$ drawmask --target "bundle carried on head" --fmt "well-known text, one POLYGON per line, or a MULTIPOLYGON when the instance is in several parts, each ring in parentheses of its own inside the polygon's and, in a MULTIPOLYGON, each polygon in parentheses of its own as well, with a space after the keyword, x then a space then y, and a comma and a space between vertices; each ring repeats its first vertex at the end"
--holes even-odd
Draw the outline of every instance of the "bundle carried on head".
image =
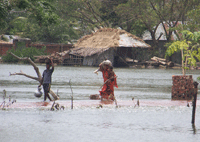
POLYGON ((103 65, 107 65, 112 66, 112 64, 110 60, 106 60, 102 62, 103 65))

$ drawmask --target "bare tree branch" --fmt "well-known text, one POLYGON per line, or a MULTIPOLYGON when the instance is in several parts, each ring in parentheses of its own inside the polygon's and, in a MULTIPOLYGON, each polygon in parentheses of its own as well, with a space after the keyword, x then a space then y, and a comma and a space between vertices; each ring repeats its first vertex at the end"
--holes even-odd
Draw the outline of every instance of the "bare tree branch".
POLYGON ((10 73, 10 76, 15 75, 22 75, 29 78, 33 79, 40 82, 39 78, 38 77, 34 77, 26 74, 21 71, 19 72, 21 73, 10 73))
POLYGON ((109 26, 109 23, 107 21, 104 20, 102 21, 102 17, 97 12, 96 13, 94 8, 92 5, 89 1, 86 2, 87 3, 88 7, 91 12, 96 20, 99 22, 100 25, 102 25, 103 27, 106 27, 104 25, 102 25, 103 24, 103 21, 104 21, 107 27, 109 26), (96 15, 98 15, 96 16, 96 15), (97 16, 99 16, 97 17, 97 16), (98 18, 98 17, 100 17, 98 18), (100 18, 100 20, 99 19, 100 18), (96 15, 95 15, 96 14, 96 15), (100 21, 101 20, 101 21, 100 21))
POLYGON ((41 82, 42 77, 38 67, 36 65, 29 57, 22 58, 17 56, 11 52, 9 52, 11 55, 19 60, 26 60, 34 67, 34 71, 35 70, 37 75, 39 79, 38 82, 40 80, 41 82))
MULTIPOLYGON (((90 21, 90 23, 95 24, 98 22, 95 22, 85 14, 82 10, 78 10, 78 12, 82 14, 85 18, 87 18, 88 21, 90 21)), ((96 25, 98 29, 99 27, 100 29, 100 27, 96 25)))

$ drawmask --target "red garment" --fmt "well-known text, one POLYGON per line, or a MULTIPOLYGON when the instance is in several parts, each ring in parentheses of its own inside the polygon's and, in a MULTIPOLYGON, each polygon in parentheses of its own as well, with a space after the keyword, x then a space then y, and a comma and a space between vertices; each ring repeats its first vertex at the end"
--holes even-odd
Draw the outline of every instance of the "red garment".
POLYGON ((109 73, 106 69, 106 71, 102 71, 103 76, 104 80, 104 84, 101 91, 99 91, 102 98, 109 99, 115 100, 114 99, 114 86, 118 88, 116 79, 116 75, 114 74, 115 79, 114 77, 114 79, 110 79, 109 73), (110 81, 107 81, 108 80, 110 81))

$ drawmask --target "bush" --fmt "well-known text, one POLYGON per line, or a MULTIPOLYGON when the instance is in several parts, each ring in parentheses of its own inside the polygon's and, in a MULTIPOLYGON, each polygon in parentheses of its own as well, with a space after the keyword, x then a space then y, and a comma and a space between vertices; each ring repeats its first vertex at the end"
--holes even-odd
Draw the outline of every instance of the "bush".
MULTIPOLYGON (((47 54, 45 53, 46 47, 41 48, 43 49, 38 49, 34 47, 28 47, 30 48, 24 47, 19 49, 16 49, 16 51, 13 47, 10 51, 9 49, 7 53, 4 57, 3 55, 2 58, 3 62, 12 63, 17 63, 18 61, 18 59, 17 59, 10 54, 8 53, 11 52, 19 57, 30 57, 32 61, 36 60, 34 58, 34 56, 45 55, 47 54)), ((27 61, 23 61, 23 63, 27 63, 27 61)))

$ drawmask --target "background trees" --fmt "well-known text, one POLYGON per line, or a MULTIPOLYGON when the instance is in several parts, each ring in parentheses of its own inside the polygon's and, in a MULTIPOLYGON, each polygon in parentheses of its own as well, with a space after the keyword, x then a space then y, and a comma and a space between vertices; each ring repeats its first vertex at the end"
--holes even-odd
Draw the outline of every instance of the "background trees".
POLYGON ((170 43, 173 31, 179 38, 179 31, 189 28, 192 32, 198 30, 200 21, 198 16, 200 13, 200 1, 194 0, 69 0, 18 0, 1 0, 0 9, 0 14, 1 18, 0 23, 1 34, 13 34, 31 38, 34 42, 52 42, 57 43, 71 42, 79 38, 84 35, 89 34, 97 28, 104 27, 121 28, 133 34, 141 37, 146 30, 149 32, 154 43, 155 50, 157 50, 158 42, 161 36, 166 36, 167 41, 170 43), (158 35, 155 34, 159 25, 162 25, 165 32, 158 35))
POLYGON ((1 2, 1 6, 0 10, 1 16, 0 26, 1 32, 0 34, 11 34, 18 35, 22 37, 30 38, 35 42, 57 42, 55 43, 62 42, 67 42, 71 40, 71 37, 76 39, 76 35, 74 31, 73 33, 73 29, 65 20, 61 19, 57 12, 58 7, 55 6, 55 1, 51 0, 0 0, 1 2))

